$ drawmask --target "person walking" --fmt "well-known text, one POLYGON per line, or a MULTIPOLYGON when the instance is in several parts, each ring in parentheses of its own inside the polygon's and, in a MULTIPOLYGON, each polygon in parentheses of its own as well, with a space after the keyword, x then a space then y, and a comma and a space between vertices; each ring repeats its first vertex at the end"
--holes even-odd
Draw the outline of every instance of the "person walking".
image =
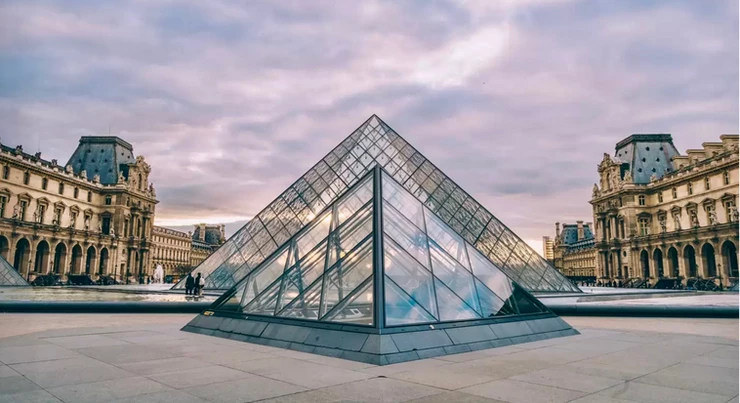
POLYGON ((188 274, 186 279, 185 288, 186 295, 191 295, 195 285, 195 280, 190 272, 188 274))
POLYGON ((203 295, 203 291, 205 286, 205 281, 204 277, 201 277, 199 272, 198 276, 199 278, 198 284, 199 286, 199 294, 197 295, 201 296, 203 295))
POLYGON ((194 280, 194 295, 199 296, 200 294, 201 287, 201 283, 203 280, 200 273, 199 272, 194 280))

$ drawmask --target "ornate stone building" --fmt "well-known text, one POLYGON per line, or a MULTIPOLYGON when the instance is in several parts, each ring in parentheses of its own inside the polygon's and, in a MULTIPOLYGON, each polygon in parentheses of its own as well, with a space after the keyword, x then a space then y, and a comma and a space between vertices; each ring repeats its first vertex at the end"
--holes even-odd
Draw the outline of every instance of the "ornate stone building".
POLYGON ((576 224, 563 224, 562 232, 560 228, 560 223, 556 223, 556 236, 554 240, 553 251, 553 265, 557 269, 564 275, 574 281, 592 281, 596 279, 596 258, 595 239, 592 230, 592 224, 581 221, 576 221, 576 224))
POLYGON ((737 207, 738 185, 738 135, 722 135, 719 142, 702 143, 702 149, 691 149, 683 156, 677 151, 669 134, 635 134, 619 142, 614 157, 605 154, 598 168, 600 183, 594 185, 592 201, 598 250, 597 275, 600 279, 646 279, 652 285, 661 279, 680 280, 685 284, 691 279, 711 279, 726 286, 738 280, 738 212, 737 207))
POLYGON ((159 264, 163 266, 165 274, 178 277, 187 273, 203 261, 225 241, 224 225, 216 225, 196 224, 193 232, 188 233, 158 226, 153 226, 153 239, 152 270, 159 264))
POLYGON ((81 137, 78 147, 67 164, 62 166, 54 158, 50 161, 41 158, 41 153, 27 154, 21 145, 13 148, 2 145, 0 152, 0 253, 28 280, 33 280, 37 275, 55 273, 65 278, 69 274, 109 275, 121 280, 135 281, 148 275, 151 241, 151 229, 157 201, 153 186, 149 182, 150 167, 141 156, 134 157, 132 145, 117 137, 81 137))

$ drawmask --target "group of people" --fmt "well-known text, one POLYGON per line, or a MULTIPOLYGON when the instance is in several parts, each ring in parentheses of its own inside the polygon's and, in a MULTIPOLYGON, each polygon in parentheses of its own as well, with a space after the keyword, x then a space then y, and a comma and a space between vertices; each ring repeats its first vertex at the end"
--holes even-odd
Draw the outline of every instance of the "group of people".
POLYGON ((194 278, 191 273, 188 273, 188 276, 186 280, 185 287, 185 291, 186 295, 202 296, 204 285, 205 287, 205 281, 200 272, 196 274, 198 275, 194 278))

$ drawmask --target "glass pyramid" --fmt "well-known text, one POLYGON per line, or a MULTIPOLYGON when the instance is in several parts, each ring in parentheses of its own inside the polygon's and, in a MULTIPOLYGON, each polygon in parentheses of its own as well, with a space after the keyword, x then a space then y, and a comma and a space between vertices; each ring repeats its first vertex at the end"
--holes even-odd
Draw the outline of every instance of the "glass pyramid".
MULTIPOLYGON (((402 197, 420 203, 424 207, 398 226, 411 225, 441 239, 425 251, 407 251, 417 262, 425 257, 419 253, 429 253, 431 259, 463 259, 464 254, 471 255, 469 249, 480 255, 468 259, 484 259, 493 263, 523 288, 530 291, 581 292, 578 288, 558 272, 510 230, 402 138, 377 116, 373 115, 335 148, 243 227, 215 252, 193 271, 194 275, 199 272, 205 277, 207 290, 228 290, 248 275, 254 279, 256 269, 263 268, 266 260, 273 259, 277 251, 286 252, 286 264, 291 269, 297 260, 296 256, 306 252, 300 244, 288 252, 288 241, 310 224, 342 195, 375 167, 379 167, 401 187, 407 191, 402 197), (461 238, 468 246, 454 246, 461 238), (431 213, 435 218, 422 222, 431 213)), ((339 229, 341 218, 332 216, 331 222, 316 229, 316 236, 325 231, 339 229)), ((399 199, 396 213, 403 215, 406 209, 404 200, 399 199)), ((413 227, 399 227, 397 237, 405 230, 413 231, 413 227)), ((172 289, 184 289, 184 279, 175 285, 172 289)), ((394 240, 399 247, 410 240, 394 240)), ((317 314, 327 314, 330 312, 318 310, 317 314)))
POLYGON ((7 260, 0 256, 0 286, 27 286, 29 285, 26 281, 15 269, 7 260))
POLYGON ((513 281, 494 263, 450 227, 437 215, 419 201, 382 168, 376 167, 322 211, 307 225, 299 231, 214 303, 209 311, 344 324, 385 327, 440 323, 549 312, 545 307, 513 281))

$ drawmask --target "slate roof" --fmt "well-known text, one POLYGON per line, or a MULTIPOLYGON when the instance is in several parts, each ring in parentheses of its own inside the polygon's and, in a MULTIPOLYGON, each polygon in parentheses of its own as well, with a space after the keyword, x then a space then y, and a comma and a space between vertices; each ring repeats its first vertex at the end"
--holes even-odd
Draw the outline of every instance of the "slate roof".
POLYGON ((654 173, 658 179, 671 172, 673 168, 671 158, 680 154, 674 145, 670 134, 633 134, 616 144, 615 158, 629 164, 634 184, 646 184, 650 183, 650 178, 654 173))
POLYGON ((92 180, 96 174, 100 176, 100 183, 107 185, 117 184, 121 164, 132 164, 136 162, 133 152, 132 145, 118 137, 114 136, 83 136, 80 140, 79 145, 72 155, 67 165, 71 165, 75 174, 79 175, 85 169, 88 180, 92 180))

